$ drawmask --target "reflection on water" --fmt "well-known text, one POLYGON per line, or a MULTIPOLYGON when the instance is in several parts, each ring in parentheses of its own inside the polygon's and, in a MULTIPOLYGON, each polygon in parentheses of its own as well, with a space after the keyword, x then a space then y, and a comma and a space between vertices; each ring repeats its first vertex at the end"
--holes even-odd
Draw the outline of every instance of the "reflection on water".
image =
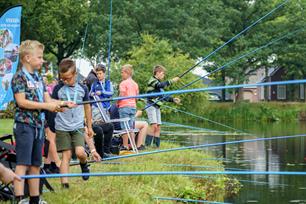
MULTIPOLYGON (((211 147, 204 150, 207 153, 213 154, 216 159, 222 159, 226 168, 241 168, 252 171, 305 171, 306 167, 305 137, 274 140, 268 141, 263 141, 248 143, 234 144, 223 146, 211 147)), ((228 200, 228 202, 239 203, 306 203, 306 176, 290 176, 268 175, 245 175, 243 176, 235 176, 243 185, 241 192, 236 198, 228 200)), ((264 123, 260 123, 226 124, 253 134, 252 136, 219 136, 178 136, 176 137, 170 136, 166 139, 178 141, 183 145, 191 145, 204 144, 262 137, 282 136, 300 134, 306 134, 306 122, 274 123, 270 124, 264 123)), ((189 125, 219 130, 224 130, 206 123, 202 123, 190 121, 189 125)))

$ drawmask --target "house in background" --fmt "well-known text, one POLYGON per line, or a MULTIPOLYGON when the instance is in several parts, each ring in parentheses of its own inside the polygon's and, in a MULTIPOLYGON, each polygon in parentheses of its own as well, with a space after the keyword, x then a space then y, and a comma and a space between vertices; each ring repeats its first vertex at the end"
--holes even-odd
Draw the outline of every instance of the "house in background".
MULTIPOLYGON (((278 85, 268 86, 262 87, 264 86, 258 86, 242 88, 239 91, 238 100, 243 100, 251 102, 257 102, 265 100, 268 101, 298 101, 305 100, 305 84, 298 84, 296 85, 278 85)), ((248 81, 247 79, 247 84, 254 84, 258 83, 271 82, 288 80, 287 74, 284 68, 280 68, 276 67, 277 68, 270 68, 267 70, 264 68, 258 69, 254 74, 250 75, 248 81)))
MULTIPOLYGON (((264 87, 262 87, 262 92, 264 96, 264 100, 273 101, 304 101, 305 99, 305 84, 294 84, 292 85, 276 85, 264 87)), ((288 78, 286 78, 286 73, 285 69, 281 68, 277 68, 261 81, 264 82, 268 82, 281 81, 288 80, 288 78)))
MULTIPOLYGON (((278 85, 268 86, 262 87, 264 86, 245 87, 240 89, 237 94, 231 94, 229 90, 226 90, 226 94, 225 100, 234 100, 232 101, 240 100, 252 102, 267 101, 305 101, 305 84, 297 84, 295 85, 278 85)), ((275 68, 271 68, 265 69, 266 68, 261 68, 249 76, 245 83, 246 84, 254 84, 259 83, 281 81, 288 80, 288 75, 287 77, 286 69, 277 67, 273 67, 275 68)), ((203 83, 210 87, 213 86, 218 86, 221 84, 217 84, 212 80, 207 78, 203 78, 203 83)), ((222 90, 215 90, 210 92, 211 95, 215 95, 222 99, 222 90)), ((226 78, 227 84, 229 84, 231 80, 228 78, 226 78)))

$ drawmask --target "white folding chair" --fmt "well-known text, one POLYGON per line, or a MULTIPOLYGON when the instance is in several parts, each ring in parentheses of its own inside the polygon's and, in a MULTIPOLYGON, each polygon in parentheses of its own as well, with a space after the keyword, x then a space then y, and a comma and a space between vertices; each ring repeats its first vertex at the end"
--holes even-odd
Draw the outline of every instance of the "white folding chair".
MULTIPOLYGON (((134 140, 131 137, 131 132, 135 132, 135 129, 131 129, 131 127, 129 127, 129 122, 130 118, 124 118, 114 119, 110 119, 110 117, 108 115, 100 102, 98 102, 96 103, 102 118, 103 119, 105 123, 114 123, 119 122, 124 124, 124 130, 116 131, 115 129, 114 134, 120 135, 127 134, 133 151, 136 153, 138 153, 138 150, 134 140)), ((95 101, 100 100, 100 98, 96 95, 93 96, 93 97, 95 101)))

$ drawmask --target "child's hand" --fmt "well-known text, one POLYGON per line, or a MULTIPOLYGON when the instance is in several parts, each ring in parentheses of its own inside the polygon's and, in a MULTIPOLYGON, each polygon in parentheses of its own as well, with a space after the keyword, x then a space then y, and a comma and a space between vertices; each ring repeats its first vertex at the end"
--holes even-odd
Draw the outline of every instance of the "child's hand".
POLYGON ((102 92, 100 91, 96 91, 96 95, 98 95, 98 96, 102 94, 102 92))
POLYGON ((175 77, 170 81, 175 82, 176 82, 180 80, 180 78, 179 77, 175 77))
POLYGON ((1 175, 1 181, 6 184, 8 184, 14 181, 14 180, 21 181, 21 178, 11 170, 2 166, 3 170, 2 168, 1 175))
POLYGON ((88 137, 92 138, 94 136, 94 132, 91 126, 90 128, 88 127, 87 129, 88 137))
POLYGON ((77 106, 77 104, 71 101, 66 101, 62 103, 62 105, 71 109, 72 108, 78 107, 77 106))
POLYGON ((180 104, 181 100, 178 98, 173 98, 174 103, 176 104, 180 104))
POLYGON ((63 102, 59 101, 50 101, 52 102, 48 102, 46 105, 46 110, 50 111, 51 112, 62 112, 63 110, 62 106, 61 108, 61 103, 63 102))
POLYGON ((91 153, 93 154, 92 155, 93 159, 97 162, 101 161, 101 156, 95 151, 91 153))

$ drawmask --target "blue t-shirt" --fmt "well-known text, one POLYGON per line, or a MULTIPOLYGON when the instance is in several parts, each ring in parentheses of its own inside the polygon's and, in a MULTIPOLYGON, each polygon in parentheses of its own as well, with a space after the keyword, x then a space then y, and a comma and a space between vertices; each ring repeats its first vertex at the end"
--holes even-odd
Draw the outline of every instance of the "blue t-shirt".
MULTIPOLYGON (((60 112, 56 114, 55 121, 55 128, 56 130, 65 131, 73 131, 82 128, 84 128, 84 116, 85 118, 84 107, 80 105, 74 108, 65 110, 64 112, 60 112)), ((75 102, 89 101, 88 90, 86 86, 79 83, 78 84, 77 82, 75 86, 68 86, 61 82, 57 85, 55 87, 52 94, 52 98, 63 101, 67 101, 69 100, 74 101, 75 98, 76 100, 75 102)))

